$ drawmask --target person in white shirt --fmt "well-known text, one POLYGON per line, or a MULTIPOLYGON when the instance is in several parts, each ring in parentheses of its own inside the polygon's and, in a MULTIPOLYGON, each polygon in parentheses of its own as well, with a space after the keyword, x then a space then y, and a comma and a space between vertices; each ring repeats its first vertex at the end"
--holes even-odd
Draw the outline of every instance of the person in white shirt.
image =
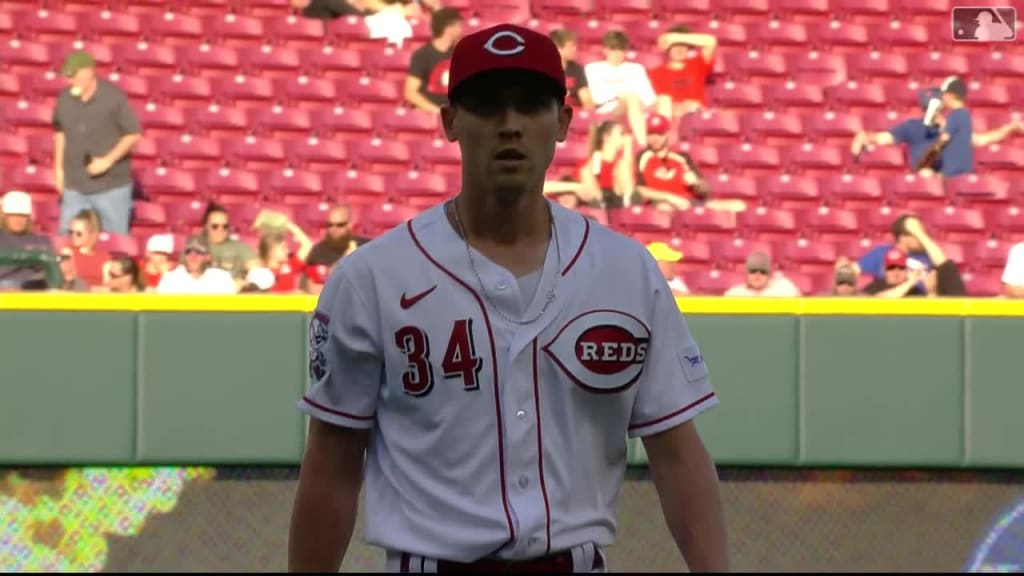
POLYGON ((768 254, 760 251, 754 251, 748 255, 746 263, 746 274, 745 283, 734 286, 727 290, 724 295, 730 297, 800 297, 801 293, 798 287, 781 273, 774 271, 771 258, 768 254))
POLYGON ((1014 245, 1010 250, 1002 276, 1003 292, 1005 296, 1013 298, 1024 298, 1024 241, 1014 245))
POLYGON ((184 248, 184 262, 163 276, 156 288, 156 294, 202 294, 206 295, 223 294, 237 294, 238 288, 231 274, 225 270, 211 267, 209 247, 206 240, 200 236, 192 236, 184 248))
POLYGON ((664 242, 654 242, 647 245, 648 250, 655 260, 659 268, 666 280, 674 296, 684 296, 690 293, 688 287, 685 282, 677 273, 674 265, 681 261, 684 256, 682 252, 674 249, 668 244, 664 242))
POLYGON ((597 111, 603 113, 619 113, 624 114, 640 149, 646 146, 646 115, 645 110, 656 105, 657 97, 645 68, 637 62, 626 62, 626 52, 629 47, 628 37, 621 31, 613 30, 605 34, 603 41, 605 60, 590 63, 585 66, 585 73, 591 96, 597 111))

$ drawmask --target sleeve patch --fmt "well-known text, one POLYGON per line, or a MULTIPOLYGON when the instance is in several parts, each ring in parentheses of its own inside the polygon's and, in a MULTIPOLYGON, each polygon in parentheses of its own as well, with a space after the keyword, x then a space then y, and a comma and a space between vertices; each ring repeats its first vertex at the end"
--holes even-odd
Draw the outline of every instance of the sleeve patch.
POLYGON ((321 380, 327 375, 327 363, 325 351, 329 333, 328 328, 330 320, 328 316, 321 312, 315 312, 310 324, 309 333, 309 371, 310 377, 314 383, 321 380))
POLYGON ((703 356, 698 346, 694 345, 683 347, 678 353, 679 359, 686 380, 691 383, 698 382, 708 377, 708 370, 703 356))

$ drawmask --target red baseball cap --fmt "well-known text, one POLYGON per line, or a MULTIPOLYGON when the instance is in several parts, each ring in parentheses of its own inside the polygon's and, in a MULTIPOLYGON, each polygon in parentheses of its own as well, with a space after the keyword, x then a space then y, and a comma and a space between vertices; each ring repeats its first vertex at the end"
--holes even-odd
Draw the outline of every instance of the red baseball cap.
POLYGON ((659 114, 650 114, 647 119, 647 132, 651 134, 664 134, 668 132, 670 128, 670 122, 666 117, 659 114))
POLYGON ((481 73, 499 70, 519 70, 536 73, 554 81, 564 97, 566 89, 566 81, 560 53, 552 40, 545 35, 530 29, 513 24, 501 24, 466 35, 456 44, 450 61, 448 91, 449 99, 463 82, 481 73))
POLYGON ((903 251, 897 248, 891 248, 885 253, 884 260, 884 264, 885 268, 896 266, 901 267, 907 267, 907 256, 903 251))

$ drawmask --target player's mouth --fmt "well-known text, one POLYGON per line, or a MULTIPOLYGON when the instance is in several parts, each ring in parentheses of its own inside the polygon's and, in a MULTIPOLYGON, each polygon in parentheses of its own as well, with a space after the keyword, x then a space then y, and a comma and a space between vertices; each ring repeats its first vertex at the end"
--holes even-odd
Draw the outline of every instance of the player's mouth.
POLYGON ((498 164, 503 168, 513 168, 517 167, 528 158, 526 154, 515 148, 503 148, 496 153, 494 157, 498 164))

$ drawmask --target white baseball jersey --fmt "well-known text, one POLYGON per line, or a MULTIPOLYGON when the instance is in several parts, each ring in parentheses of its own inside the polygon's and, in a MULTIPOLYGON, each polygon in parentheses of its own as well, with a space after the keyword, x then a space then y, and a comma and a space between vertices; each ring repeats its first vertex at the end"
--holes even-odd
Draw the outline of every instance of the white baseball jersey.
POLYGON ((388 550, 466 563, 491 555, 509 559, 535 558, 584 544, 611 545, 615 531, 617 503, 626 465, 626 438, 651 435, 681 424, 717 403, 703 358, 654 260, 643 246, 556 204, 552 204, 558 249, 550 246, 532 298, 521 298, 518 278, 473 251, 482 286, 473 272, 465 246, 439 205, 348 255, 333 273, 322 292, 310 329, 310 369, 313 385, 298 405, 308 415, 343 427, 374 428, 368 449, 365 485, 365 539, 388 550), (490 307, 497 306, 510 318, 534 318, 544 305, 553 281, 557 292, 547 311, 534 323, 520 326, 504 319, 490 307))

